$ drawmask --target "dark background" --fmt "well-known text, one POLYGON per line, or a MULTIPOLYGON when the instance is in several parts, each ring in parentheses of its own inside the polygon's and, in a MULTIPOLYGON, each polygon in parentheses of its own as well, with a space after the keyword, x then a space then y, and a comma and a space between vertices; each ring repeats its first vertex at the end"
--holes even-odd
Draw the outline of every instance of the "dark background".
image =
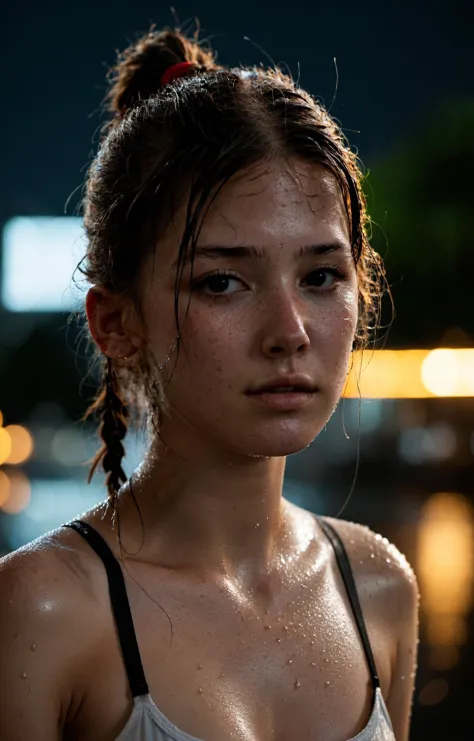
MULTIPOLYGON (((396 306, 396 316, 388 337, 388 348, 473 347, 474 323, 472 300, 474 289, 473 229, 474 105, 473 3, 430 3, 333 2, 324 4, 245 2, 234 5, 202 1, 174 5, 181 24, 200 18, 202 38, 209 38, 223 64, 273 62, 287 66, 295 78, 330 107, 368 171, 366 191, 374 223, 372 244, 384 255, 396 306)), ((17 215, 73 215, 78 204, 85 171, 97 147, 106 70, 115 60, 115 49, 122 49, 153 22, 159 27, 175 23, 168 5, 146 2, 118 3, 84 1, 80 4, 16 2, 3 12, 2 163, 0 227, 17 215)), ((472 398, 382 401, 367 404, 361 432, 361 460, 357 484, 343 517, 366 523, 395 542, 416 568, 422 510, 436 492, 453 492, 471 507, 473 503, 474 430, 472 398), (412 440, 419 440, 420 453, 417 460, 403 452, 412 440), (442 441, 452 435, 458 443, 447 456, 442 441)), ((78 435, 78 420, 93 390, 93 384, 79 386, 88 369, 88 351, 77 342, 79 329, 63 314, 14 314, 0 308, 0 407, 6 424, 22 424, 35 431, 35 456, 22 468, 32 482, 57 482, 58 492, 51 508, 64 501, 66 484, 80 487, 86 473, 78 461, 62 468, 45 454, 55 429, 70 429, 78 435)), ((465 610, 466 637, 450 664, 441 660, 428 639, 429 614, 424 611, 422 594, 422 629, 411 739, 473 738, 469 704, 474 690, 472 601, 465 610)), ((348 442, 342 434, 341 408, 331 421, 325 438, 288 462, 288 492, 308 507, 331 515, 339 511, 351 487, 355 468, 357 410, 352 401, 344 407, 354 434, 348 442)), ((0 513, 1 550, 5 553, 53 525, 49 519, 37 520, 37 528, 16 528, 24 516, 0 513)), ((92 495, 99 499, 104 495, 98 484, 92 495)), ((92 429, 85 432, 86 452, 92 429)))

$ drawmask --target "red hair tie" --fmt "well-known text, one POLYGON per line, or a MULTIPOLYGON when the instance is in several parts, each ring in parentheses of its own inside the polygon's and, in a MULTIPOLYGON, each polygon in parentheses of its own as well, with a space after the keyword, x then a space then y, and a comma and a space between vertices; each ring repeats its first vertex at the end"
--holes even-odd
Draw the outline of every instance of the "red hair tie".
POLYGON ((164 85, 174 79, 185 75, 191 68, 195 69, 195 63, 193 62, 187 61, 174 64, 167 68, 163 74, 161 78, 161 85, 164 85))

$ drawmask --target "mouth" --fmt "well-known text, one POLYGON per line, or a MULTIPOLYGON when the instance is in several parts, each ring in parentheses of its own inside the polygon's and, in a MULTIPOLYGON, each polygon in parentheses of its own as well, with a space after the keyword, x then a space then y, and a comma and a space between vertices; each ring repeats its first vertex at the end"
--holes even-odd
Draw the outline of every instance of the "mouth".
POLYGON ((311 394, 317 391, 316 387, 307 377, 301 377, 293 379, 289 378, 277 379, 263 384, 246 392, 250 395, 258 395, 266 393, 285 394, 311 394))
POLYGON ((273 387, 266 387, 259 389, 255 391, 249 392, 250 395, 255 395, 265 393, 312 393, 315 391, 309 387, 299 386, 277 386, 273 387))
POLYGON ((250 397, 257 402, 269 408, 279 411, 292 411, 303 408, 313 402, 317 391, 316 387, 310 383, 306 378, 304 380, 293 383, 286 383, 281 381, 268 383, 247 392, 250 397))

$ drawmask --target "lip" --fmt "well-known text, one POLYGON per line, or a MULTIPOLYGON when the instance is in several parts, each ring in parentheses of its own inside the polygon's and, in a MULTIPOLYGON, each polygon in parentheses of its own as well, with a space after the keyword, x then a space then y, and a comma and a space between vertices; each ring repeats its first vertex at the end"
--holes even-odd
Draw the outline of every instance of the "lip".
POLYGON ((298 375, 288 376, 278 377, 263 383, 254 389, 250 389, 247 393, 252 396, 265 394, 267 391, 275 395, 299 395, 297 394, 309 395, 313 394, 317 389, 308 376, 298 375), (272 389, 279 388, 284 388, 286 387, 294 387, 296 390, 275 393, 272 389))
POLYGON ((293 411, 304 408, 314 401, 315 392, 305 392, 301 391, 293 392, 267 392, 269 391, 251 394, 251 398, 269 408, 280 411, 293 411))

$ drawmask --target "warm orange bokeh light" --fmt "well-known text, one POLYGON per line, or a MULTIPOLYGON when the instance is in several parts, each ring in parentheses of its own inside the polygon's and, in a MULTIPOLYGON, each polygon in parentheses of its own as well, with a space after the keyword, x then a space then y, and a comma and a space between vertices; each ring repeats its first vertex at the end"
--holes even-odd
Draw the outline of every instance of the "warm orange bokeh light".
POLYGON ((433 350, 367 350, 354 352, 351 359, 352 363, 343 396, 351 398, 372 398, 424 398, 447 397, 474 397, 474 349, 460 349, 438 348, 433 350))
POLYGON ((427 641, 431 648, 431 666, 439 670, 450 669, 459 660, 459 648, 466 642, 468 635, 466 620, 471 610, 474 596, 472 581, 474 562, 472 544, 474 540, 474 511, 468 499, 462 495, 454 492, 439 492, 431 496, 422 506, 417 539, 417 565, 415 570, 420 583, 421 603, 427 619, 427 641))
POLYGON ((11 439, 9 434, 4 427, 0 427, 0 464, 2 464, 6 461, 9 456, 11 452, 11 439))
POLYGON ((11 475, 8 477, 10 486, 9 494, 6 500, 0 507, 2 511, 8 514, 17 514, 24 510, 29 504, 31 496, 31 487, 30 482, 26 475, 18 471, 12 471, 11 475))
POLYGON ((10 494, 10 480, 6 473, 0 470, 0 510, 8 499, 10 494))
POLYGON ((20 464, 24 462, 30 457, 33 450, 33 440, 31 435, 27 429, 19 425, 8 425, 4 430, 9 434, 11 442, 11 450, 4 462, 10 464, 20 464))

